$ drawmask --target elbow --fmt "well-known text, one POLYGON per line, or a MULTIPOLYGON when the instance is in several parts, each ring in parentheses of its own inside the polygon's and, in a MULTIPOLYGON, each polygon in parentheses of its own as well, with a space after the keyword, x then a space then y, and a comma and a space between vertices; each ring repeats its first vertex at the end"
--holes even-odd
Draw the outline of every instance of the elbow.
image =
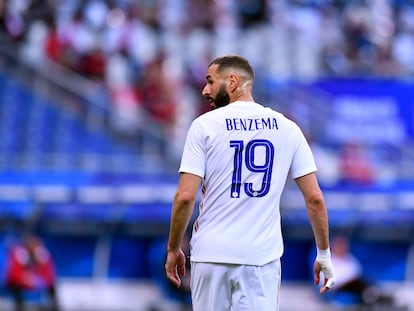
POLYGON ((306 199, 306 205, 308 208, 309 209, 316 212, 325 210, 325 203, 323 195, 321 191, 317 191, 309 195, 306 199))
POLYGON ((175 194, 175 198, 174 199, 178 206, 187 206, 191 205, 195 202, 196 196, 196 195, 188 191, 179 191, 175 194))

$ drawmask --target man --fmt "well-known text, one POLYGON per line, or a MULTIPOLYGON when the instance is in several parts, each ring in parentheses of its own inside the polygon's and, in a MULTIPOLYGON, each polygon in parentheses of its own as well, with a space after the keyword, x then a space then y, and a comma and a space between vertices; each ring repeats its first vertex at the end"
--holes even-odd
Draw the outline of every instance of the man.
POLYGON ((395 304, 394 298, 375 283, 365 278, 362 264, 356 256, 351 251, 351 247, 349 238, 343 235, 336 235, 331 241, 332 254, 331 259, 337 270, 335 288, 330 294, 330 300, 334 302, 341 302, 344 297, 346 301, 350 301, 355 304, 368 305, 372 306, 376 305, 384 307, 388 306, 391 311, 395 309, 394 302, 395 304))
POLYGON ((238 310, 255 311, 278 310, 278 296, 280 284, 280 258, 283 252, 283 245, 280 220, 279 202, 289 171, 303 194, 317 247, 317 255, 314 266, 315 285, 320 283, 320 272, 324 272, 324 281, 319 293, 325 293, 335 282, 330 257, 328 220, 324 199, 315 174, 316 168, 310 148, 298 126, 279 113, 254 102, 252 95, 254 72, 248 61, 239 56, 225 56, 213 60, 208 67, 205 86, 202 93, 213 109, 194 120, 188 132, 180 167, 180 178, 173 204, 167 257, 165 268, 168 279, 179 287, 181 283, 180 276, 185 274, 185 257, 180 245, 192 215, 198 189, 202 183, 202 198, 197 219, 194 224, 191 242, 191 288, 194 311, 213 311, 238 310))
POLYGON ((26 310, 24 304, 24 293, 27 291, 38 292, 42 292, 46 293, 49 299, 49 310, 58 311, 58 305, 56 289, 56 274, 53 259, 40 238, 34 235, 29 235, 24 237, 23 241, 12 246, 9 251, 8 258, 6 276, 6 287, 14 294, 15 308, 16 311, 21 311, 26 310))

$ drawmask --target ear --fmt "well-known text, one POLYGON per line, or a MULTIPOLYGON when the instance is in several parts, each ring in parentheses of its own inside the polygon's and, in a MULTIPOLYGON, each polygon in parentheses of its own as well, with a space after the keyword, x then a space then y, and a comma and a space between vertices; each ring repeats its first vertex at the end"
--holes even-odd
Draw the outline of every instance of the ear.
POLYGON ((230 74, 228 79, 229 83, 229 90, 230 92, 234 92, 239 86, 239 77, 235 74, 230 74))

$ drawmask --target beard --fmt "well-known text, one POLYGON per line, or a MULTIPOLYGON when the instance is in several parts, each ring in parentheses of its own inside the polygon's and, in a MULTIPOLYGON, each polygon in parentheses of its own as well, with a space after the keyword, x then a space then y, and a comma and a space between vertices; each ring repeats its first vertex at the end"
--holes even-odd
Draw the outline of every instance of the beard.
POLYGON ((215 109, 226 106, 230 103, 230 97, 225 88, 225 86, 226 85, 222 84, 216 96, 213 100, 213 104, 214 103, 212 108, 215 109))

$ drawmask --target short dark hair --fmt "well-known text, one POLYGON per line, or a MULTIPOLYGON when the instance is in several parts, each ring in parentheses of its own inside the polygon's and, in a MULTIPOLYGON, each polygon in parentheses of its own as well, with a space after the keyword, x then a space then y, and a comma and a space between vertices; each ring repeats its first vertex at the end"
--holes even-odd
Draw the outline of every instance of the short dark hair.
POLYGON ((240 56, 236 55, 228 55, 226 56, 218 57, 212 61, 211 62, 208 66, 209 67, 214 64, 218 65, 217 70, 218 72, 222 72, 224 70, 230 68, 234 68, 243 70, 248 75, 251 80, 254 80, 254 71, 248 60, 240 56))

